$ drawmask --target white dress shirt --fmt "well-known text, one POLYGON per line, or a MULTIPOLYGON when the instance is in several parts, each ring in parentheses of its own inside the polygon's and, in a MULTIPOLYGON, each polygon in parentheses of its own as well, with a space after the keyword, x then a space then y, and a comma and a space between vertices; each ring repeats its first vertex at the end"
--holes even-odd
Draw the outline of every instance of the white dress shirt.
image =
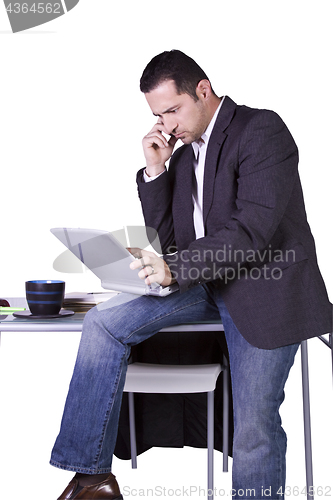
MULTIPOLYGON (((193 162, 194 173, 192 191, 192 197, 194 209, 193 210, 193 217, 196 239, 203 237, 205 235, 203 219, 203 193, 204 175, 205 161, 208 143, 217 117, 225 97, 223 97, 213 117, 206 130, 201 137, 200 140, 192 143, 195 158, 193 162)), ((164 173, 165 171, 155 176, 149 177, 144 170, 143 176, 145 182, 151 182, 164 173)))
POLYGON ((194 207, 193 216, 196 239, 203 237, 205 236, 203 218, 203 194, 204 176, 205 162, 208 143, 218 114, 225 98, 223 98, 206 130, 202 135, 199 141, 196 141, 192 143, 195 159, 193 163, 195 177, 194 175, 193 179, 192 196, 194 207))

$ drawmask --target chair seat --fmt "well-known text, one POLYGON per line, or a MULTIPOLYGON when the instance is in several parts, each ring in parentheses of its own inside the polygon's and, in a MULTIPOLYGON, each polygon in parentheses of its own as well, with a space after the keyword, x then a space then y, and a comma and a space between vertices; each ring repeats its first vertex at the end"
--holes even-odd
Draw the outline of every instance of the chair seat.
POLYGON ((216 381, 223 368, 220 364, 196 365, 166 365, 143 363, 134 363, 128 365, 124 392, 145 393, 168 393, 172 394, 183 393, 197 393, 214 391, 216 385, 216 381))

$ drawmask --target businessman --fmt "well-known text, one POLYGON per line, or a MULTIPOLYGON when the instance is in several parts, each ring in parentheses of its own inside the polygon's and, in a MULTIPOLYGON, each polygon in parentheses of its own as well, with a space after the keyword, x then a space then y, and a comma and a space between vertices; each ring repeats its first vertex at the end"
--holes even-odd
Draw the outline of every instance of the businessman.
POLYGON ((155 282, 165 285, 178 282, 178 291, 166 297, 135 297, 123 294, 86 314, 78 356, 67 399, 60 432, 52 453, 51 464, 77 473, 59 499, 122 499, 115 477, 110 472, 127 363, 131 345, 137 344, 167 326, 194 321, 222 319, 229 352, 234 412, 233 471, 233 498, 284 498, 286 467, 286 436, 281 424, 279 409, 284 397, 284 387, 300 341, 331 331, 332 310, 317 263, 314 241, 307 222, 298 170, 298 154, 296 145, 286 126, 276 113, 238 105, 226 96, 220 98, 214 92, 207 76, 192 58, 176 50, 160 54, 152 59, 143 72, 140 87, 155 118, 155 125, 142 141, 147 166, 138 172, 137 183, 146 225, 158 231, 164 258, 152 252, 133 250, 140 257, 130 265, 148 285, 155 282))

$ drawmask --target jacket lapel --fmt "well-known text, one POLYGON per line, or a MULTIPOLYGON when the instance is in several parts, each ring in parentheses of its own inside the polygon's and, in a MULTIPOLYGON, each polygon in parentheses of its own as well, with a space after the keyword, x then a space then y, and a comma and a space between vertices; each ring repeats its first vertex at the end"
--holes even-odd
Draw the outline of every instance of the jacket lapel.
POLYGON ((204 226, 206 223, 207 217, 211 207, 213 199, 215 178, 219 159, 222 147, 227 135, 225 131, 229 125, 234 115, 236 107, 236 103, 226 96, 218 115, 209 140, 206 156, 204 178, 203 201, 203 212, 204 226))

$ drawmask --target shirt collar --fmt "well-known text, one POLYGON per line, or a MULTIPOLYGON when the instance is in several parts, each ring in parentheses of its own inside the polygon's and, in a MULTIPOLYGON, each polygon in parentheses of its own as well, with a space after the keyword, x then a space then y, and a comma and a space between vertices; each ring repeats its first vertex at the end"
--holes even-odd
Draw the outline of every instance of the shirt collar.
POLYGON ((223 96, 220 103, 213 116, 207 128, 198 141, 194 141, 192 144, 193 149, 196 160, 198 157, 199 149, 202 145, 203 143, 207 146, 209 140, 214 126, 218 115, 224 101, 225 97, 226 96, 223 96))

